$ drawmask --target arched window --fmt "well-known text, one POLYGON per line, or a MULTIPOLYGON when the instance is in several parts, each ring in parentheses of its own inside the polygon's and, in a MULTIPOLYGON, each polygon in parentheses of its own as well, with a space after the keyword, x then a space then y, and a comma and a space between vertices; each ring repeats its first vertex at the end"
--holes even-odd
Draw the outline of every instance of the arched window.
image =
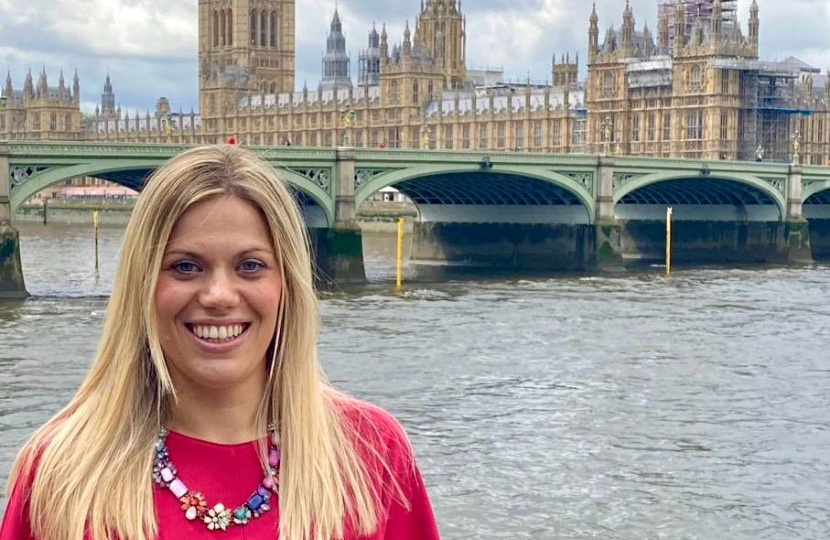
POLYGON ((433 82, 429 82, 428 87, 428 92, 429 98, 432 98, 434 91, 434 89, 433 82))
POLYGON ((692 67, 691 71, 690 90, 698 90, 702 89, 702 71, 700 66, 696 65, 692 67))
POLYGON ((72 116, 71 114, 66 114, 65 121, 65 130, 68 134, 69 133, 73 131, 73 127, 72 116))
POLYGON ((603 77, 602 92, 603 97, 613 96, 615 93, 615 83, 613 74, 609 73, 605 73, 603 77))
POLYGON ((266 93, 268 88, 268 84, 265 82, 263 82, 261 86, 261 93, 264 94, 266 93))
POLYGON ((397 104, 399 100, 399 90, 397 81, 392 81, 390 91, 390 100, 392 104, 397 104))
POLYGON ((227 44, 227 22, 224 11, 223 9, 220 16, 221 20, 221 45, 224 46, 227 44))
POLYGON ((276 83, 272 83, 271 86, 271 94, 276 94, 277 92, 277 87, 276 83))
POLYGON ((57 131, 57 114, 55 113, 51 113, 50 118, 50 131, 54 131, 53 132, 57 131))
POLYGON ((267 39, 268 33, 268 18, 267 13, 263 10, 260 16, 260 45, 264 47, 268 45, 267 39))
POLYGON ((270 18, 270 47, 277 47, 277 17, 276 12, 272 12, 270 18))
POLYGON ((419 87, 418 83, 417 81, 413 83, 412 92, 412 98, 413 104, 417 104, 420 102, 419 87))
POLYGON ((255 46, 257 43, 257 31, 258 15, 256 11, 252 9, 250 16, 250 44, 255 46))
POLYGON ((233 32, 234 34, 233 28, 234 28, 233 24, 232 9, 228 9, 226 13, 227 29, 227 45, 233 45, 233 32))
POLYGON ((220 30, 219 15, 218 11, 214 10, 213 15, 213 43, 215 47, 219 47, 219 32, 220 30))

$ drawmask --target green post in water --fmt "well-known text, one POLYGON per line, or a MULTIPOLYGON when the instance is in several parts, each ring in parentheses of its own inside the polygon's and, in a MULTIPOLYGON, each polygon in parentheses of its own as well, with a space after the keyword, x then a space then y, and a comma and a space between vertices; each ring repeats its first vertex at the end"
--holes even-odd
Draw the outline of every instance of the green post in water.
POLYGON ((667 224, 666 229, 667 233, 666 242, 666 272, 667 276, 671 275, 672 253, 672 222, 673 208, 668 206, 667 211, 667 224))
POLYGON ((397 221, 397 246, 396 269, 396 285, 397 289, 401 289, 402 285, 402 267, 403 249, 404 229, 405 219, 401 216, 397 221))
POLYGON ((95 246, 95 268, 96 274, 99 270, 99 210, 93 210, 92 215, 94 228, 95 246))

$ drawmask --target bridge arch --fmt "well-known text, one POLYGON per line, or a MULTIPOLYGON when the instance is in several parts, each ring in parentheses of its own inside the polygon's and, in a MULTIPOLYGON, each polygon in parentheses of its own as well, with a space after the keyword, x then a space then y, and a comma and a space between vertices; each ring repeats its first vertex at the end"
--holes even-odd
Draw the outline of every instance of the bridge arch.
MULTIPOLYGON (((723 220, 783 221, 786 214, 786 200, 783 192, 785 180, 781 179, 781 189, 777 189, 772 183, 751 175, 737 173, 705 175, 684 173, 654 173, 630 180, 614 190, 615 209, 619 212, 623 204, 639 204, 662 208, 666 206, 678 206, 686 208, 699 207, 742 207, 741 212, 694 212, 689 212, 686 219, 723 220), (749 208, 760 209, 756 212, 749 212, 749 208)), ((676 214, 677 219, 684 219, 683 213, 676 214)), ((665 220, 665 211, 661 215, 665 220)), ((654 218, 660 217, 656 213, 654 218)))
MULTIPOLYGON (((13 214, 30 197, 47 188, 78 177, 97 177, 113 181, 139 191, 146 177, 163 164, 157 160, 136 161, 126 162, 122 160, 104 160, 100 161, 48 168, 26 179, 12 191, 10 201, 13 214)), ((334 223, 334 206, 331 196, 323 189, 305 177, 285 167, 275 167, 277 174, 294 189, 303 195, 297 197, 301 204, 311 202, 320 207, 327 227, 334 223)))
MULTIPOLYGON (((358 208, 373 194, 386 187, 395 187, 414 200, 421 210, 430 201, 435 201, 435 205, 450 205, 455 206, 476 204, 482 207, 493 206, 515 207, 546 206, 565 206, 576 207, 580 209, 568 213, 578 223, 594 223, 594 197, 586 187, 567 175, 537 167, 507 166, 498 165, 492 168, 483 168, 480 163, 448 165, 444 164, 426 165, 396 170, 378 175, 357 189, 356 204, 358 208), (470 189, 471 184, 461 184, 462 179, 471 182, 475 179, 480 182, 470 189), (507 182, 517 182, 508 188, 507 182)), ((534 222, 532 216, 525 215, 528 223, 534 222)))
POLYGON ((805 204, 828 204, 830 193, 830 178, 811 182, 804 187, 802 197, 805 204), (816 198, 812 201, 810 201, 811 198, 816 198), (820 200, 823 202, 818 202, 820 200))

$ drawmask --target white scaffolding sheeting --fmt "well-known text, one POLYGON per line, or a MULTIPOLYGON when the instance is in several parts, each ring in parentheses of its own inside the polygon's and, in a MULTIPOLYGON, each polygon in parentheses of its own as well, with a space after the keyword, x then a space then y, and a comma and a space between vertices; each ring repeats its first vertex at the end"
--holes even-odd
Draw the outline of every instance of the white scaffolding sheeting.
POLYGON ((629 63, 626 67, 629 89, 649 88, 664 86, 671 86, 673 81, 673 75, 672 60, 667 57, 648 61, 629 63))

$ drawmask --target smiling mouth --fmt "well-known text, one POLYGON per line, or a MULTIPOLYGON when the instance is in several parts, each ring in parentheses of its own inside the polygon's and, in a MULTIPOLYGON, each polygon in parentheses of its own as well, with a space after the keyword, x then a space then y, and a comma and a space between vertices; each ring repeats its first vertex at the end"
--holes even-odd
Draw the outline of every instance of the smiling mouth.
POLYGON ((193 324, 186 323, 185 325, 194 336, 205 343, 216 344, 220 344, 229 343, 238 339, 252 326, 248 323, 220 326, 213 325, 193 324))

